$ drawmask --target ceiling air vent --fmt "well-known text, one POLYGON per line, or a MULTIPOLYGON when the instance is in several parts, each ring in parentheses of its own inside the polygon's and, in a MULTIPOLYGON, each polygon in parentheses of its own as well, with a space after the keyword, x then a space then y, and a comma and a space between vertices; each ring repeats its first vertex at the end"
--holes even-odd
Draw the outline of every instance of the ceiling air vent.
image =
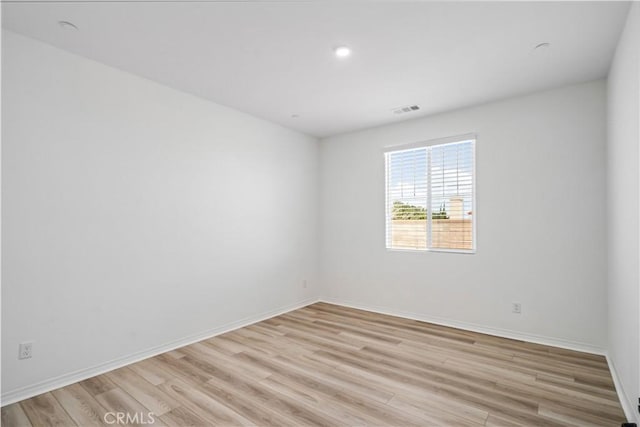
POLYGON ((419 110, 421 108, 417 105, 408 105, 410 106, 405 106, 392 109, 393 113, 397 115, 409 113, 414 112, 419 110))

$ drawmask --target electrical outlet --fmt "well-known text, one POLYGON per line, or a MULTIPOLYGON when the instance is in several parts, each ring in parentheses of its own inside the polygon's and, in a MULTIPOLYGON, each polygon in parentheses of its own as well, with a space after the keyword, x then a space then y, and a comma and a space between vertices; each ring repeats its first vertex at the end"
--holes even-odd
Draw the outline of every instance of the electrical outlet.
POLYGON ((32 357, 32 350, 33 342, 25 342, 19 344, 19 352, 18 359, 28 359, 32 357))
POLYGON ((521 304, 519 303, 512 303, 512 313, 519 314, 521 314, 521 304))
POLYGON ((302 281, 302 284, 303 288, 307 288, 307 281, 306 279, 302 281))

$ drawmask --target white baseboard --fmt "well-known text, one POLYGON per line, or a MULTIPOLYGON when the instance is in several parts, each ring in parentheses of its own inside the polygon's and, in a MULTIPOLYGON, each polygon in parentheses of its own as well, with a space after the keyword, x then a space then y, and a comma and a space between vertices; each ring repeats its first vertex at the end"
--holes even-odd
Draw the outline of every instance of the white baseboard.
POLYGON ((626 418, 628 422, 640 423, 640 417, 637 413, 635 409, 635 404, 626 394, 621 381, 614 364, 608 354, 606 356, 607 361, 612 377, 615 387, 617 393, 619 398, 626 418))
POLYGON ((332 298, 320 298, 322 302, 394 316, 436 324, 499 337, 512 339, 556 347, 593 354, 602 355, 606 355, 606 349, 586 343, 544 336, 524 333, 517 331, 492 327, 471 323, 458 321, 450 319, 402 311, 390 310, 383 307, 332 298))
POLYGON ((318 298, 311 298, 273 310, 225 324, 221 326, 198 333, 132 354, 128 355, 97 365, 66 374, 37 383, 2 393, 0 400, 2 407, 40 394, 84 380, 163 353, 237 329, 271 318, 290 311, 298 309, 317 302, 318 298))

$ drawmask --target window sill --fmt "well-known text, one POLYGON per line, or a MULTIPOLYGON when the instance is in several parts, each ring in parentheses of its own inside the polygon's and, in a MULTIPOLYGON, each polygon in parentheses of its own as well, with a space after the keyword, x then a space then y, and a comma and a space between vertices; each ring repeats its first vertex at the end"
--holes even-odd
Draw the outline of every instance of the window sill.
POLYGON ((405 248, 407 249, 399 248, 386 248, 386 252, 399 252, 422 253, 428 253, 432 252, 439 253, 450 253, 463 254, 472 255, 477 253, 476 249, 469 250, 457 249, 415 249, 405 248))

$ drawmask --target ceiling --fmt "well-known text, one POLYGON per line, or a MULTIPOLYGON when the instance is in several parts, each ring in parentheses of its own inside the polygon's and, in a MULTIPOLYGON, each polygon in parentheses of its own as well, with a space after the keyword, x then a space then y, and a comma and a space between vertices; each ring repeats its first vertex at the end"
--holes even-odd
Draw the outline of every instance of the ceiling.
POLYGON ((630 4, 611 2, 380 2, 349 1, 333 2, 191 2, 187 1, 151 2, 38 2, 16 1, 2 4, 3 27, 103 63, 312 135, 322 137, 435 113, 576 82, 588 81, 606 76, 630 4), (351 47, 353 54, 347 59, 337 59, 332 50, 341 44, 351 47), (421 110, 397 116, 391 109, 410 104, 420 104, 421 110), (73 22, 79 31, 60 28, 60 20, 73 22), (536 44, 550 42, 550 48, 534 50, 536 44))

